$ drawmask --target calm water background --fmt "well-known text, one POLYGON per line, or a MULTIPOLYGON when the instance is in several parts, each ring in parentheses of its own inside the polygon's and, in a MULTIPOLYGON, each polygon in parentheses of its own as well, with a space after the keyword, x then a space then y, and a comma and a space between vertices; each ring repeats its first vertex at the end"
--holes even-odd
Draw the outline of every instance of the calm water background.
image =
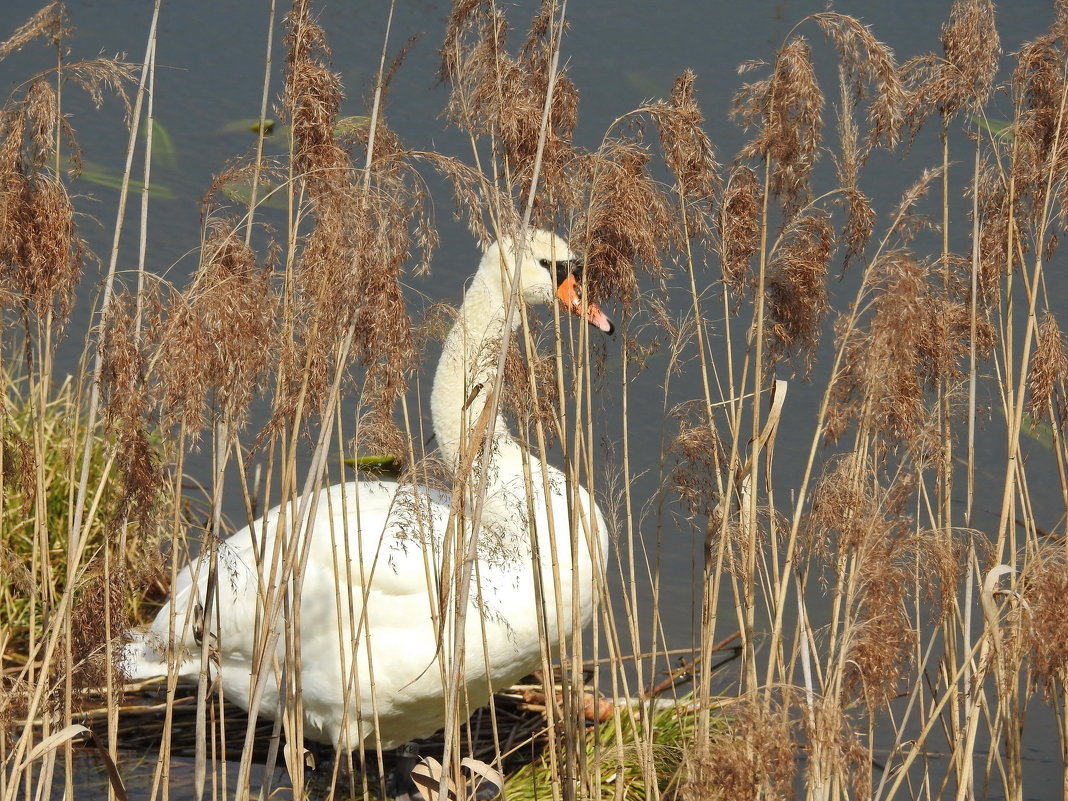
MULTIPOLYGON (((571 26, 562 50, 568 73, 581 94, 576 143, 594 149, 613 120, 649 99, 666 96, 680 71, 694 69, 708 132, 721 162, 729 162, 742 145, 743 133, 728 117, 731 98, 743 81, 735 70, 742 61, 769 58, 799 20, 830 5, 819 0, 753 0, 731 3, 623 0, 572 1, 567 8, 571 26)), ((268 3, 177 0, 164 4, 160 21, 154 114, 174 145, 173 158, 157 150, 152 182, 167 191, 151 199, 147 267, 180 285, 195 266, 200 230, 200 198, 227 161, 250 148, 254 136, 239 122, 259 115, 268 3)), ((437 83, 438 50, 450 6, 441 0, 401 0, 396 11, 391 42, 394 53, 411 35, 420 36, 393 82, 386 115, 406 146, 470 159, 468 141, 440 118, 447 90, 437 83)), ((319 2, 318 17, 334 50, 334 64, 347 90, 346 114, 362 114, 378 61, 388 2, 319 2)), ((135 62, 143 57, 151 10, 148 0, 74 0, 68 7, 77 32, 70 41, 71 59, 122 53, 135 62)), ((950 7, 948 0, 841 0, 832 9, 862 18, 901 60, 940 48, 940 26, 950 7)), ((467 231, 453 219, 451 195, 430 175, 441 245, 429 278, 409 278, 412 315, 432 300, 456 301, 478 255, 467 231)), ((128 141, 118 101, 112 99, 98 112, 74 89, 63 100, 88 162, 118 176, 128 141)), ((778 492, 797 487, 823 385, 817 369, 811 386, 792 380, 776 451, 778 492)), ((940 147, 933 129, 923 132, 906 158, 877 155, 868 166, 861 186, 873 197, 883 225, 902 191, 916 180, 923 168, 941 163, 940 147)), ((661 605, 678 611, 668 635, 671 647, 690 644, 694 540, 688 529, 669 527, 665 532, 662 568, 672 588, 662 594, 661 605)), ((1028 723, 1025 790, 1035 799, 1059 792, 1061 777, 1055 734, 1047 711, 1036 706, 1028 723)), ((632 388, 631 453, 650 456, 661 451, 659 423, 645 427, 633 421, 661 420, 663 362, 632 388)), ((107 260, 118 192, 84 180, 77 182, 83 233, 98 256, 107 260)), ((1053 17, 1050 1, 1017 0, 1003 3, 998 20, 1006 54, 1045 29, 1053 17)), ((54 54, 40 44, 0 61, 0 89, 5 95, 34 72, 53 66, 54 54)), ((1030 453, 1033 499, 1039 524, 1054 529, 1063 513, 1055 481, 1042 481, 1044 453, 1030 453)), ((72 373, 87 330, 90 301, 99 285, 96 269, 89 270, 62 358, 72 373)), ((0 40, 40 7, 38 2, 6 0, 0 4, 0 40)), ((610 376, 597 421, 607 440, 619 440, 618 399, 610 376)), ((120 259, 120 270, 136 267, 137 202, 132 202, 120 259)), ((816 29, 809 27, 829 100, 836 94, 832 62, 816 29)), ((984 446, 988 465, 1003 465, 1003 443, 995 408, 984 446)), ((509 10, 514 42, 521 41, 535 4, 527 0, 509 10)), ((975 525, 988 528, 1000 500, 999 491, 981 492, 975 525)), ((697 374, 675 378, 676 400, 700 396, 697 374)), ((1055 261, 1048 274, 1051 296, 1067 298, 1068 289, 1055 261)), ((967 146, 956 149, 960 186, 971 171, 967 146)), ((965 199, 954 210, 956 234, 968 232, 965 199)), ((648 476, 635 484, 636 499, 653 496, 648 476)), ((1011 117, 1008 100, 1002 95, 990 116, 1011 117)), ((988 474, 979 478, 995 491, 1001 476, 988 474)), ((275 35, 275 65, 282 64, 281 35, 275 35)), ((853 294, 848 279, 835 292, 843 298, 853 294)), ((276 70, 271 97, 280 91, 280 73, 276 70)))

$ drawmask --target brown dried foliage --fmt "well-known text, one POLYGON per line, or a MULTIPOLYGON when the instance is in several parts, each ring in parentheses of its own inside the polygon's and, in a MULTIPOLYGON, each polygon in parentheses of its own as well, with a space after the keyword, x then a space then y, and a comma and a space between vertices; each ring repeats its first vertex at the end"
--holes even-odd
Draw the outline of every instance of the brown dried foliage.
POLYGON ((687 223, 691 234, 706 237, 711 236, 711 225, 708 221, 714 198, 720 188, 719 167, 716 161, 711 141, 703 129, 704 117, 696 101, 694 87, 696 75, 688 70, 677 78, 668 101, 655 104, 648 109, 658 127, 662 153, 666 163, 674 175, 681 202, 687 206, 687 223))
POLYGON ((732 705, 724 719, 729 723, 727 732, 714 735, 709 743, 700 745, 690 759, 689 777, 681 790, 681 797, 690 801, 703 801, 710 798, 722 798, 737 801, 755 801, 759 799, 783 799, 792 797, 792 784, 796 768, 796 744, 790 721, 784 713, 770 709, 758 701, 743 700, 732 705))
MULTIPOLYGON (((490 3, 471 1, 455 3, 441 51, 442 61, 440 76, 453 85, 445 115, 456 125, 475 137, 492 136, 513 191, 525 202, 532 181, 545 103, 548 95, 553 51, 557 44, 557 26, 553 24, 554 4, 546 1, 534 19, 527 40, 516 57, 507 50, 508 28, 504 13, 490 3)), ((570 173, 578 166, 571 142, 577 118, 578 95, 575 87, 561 70, 554 77, 533 219, 535 224, 548 225, 556 215, 580 206, 580 197, 570 173)))
POLYGON ((877 709, 894 693, 909 663, 915 635, 905 610, 905 602, 912 584, 912 570, 907 561, 908 526, 900 511, 915 486, 906 478, 887 488, 882 487, 871 464, 852 456, 839 460, 818 482, 805 526, 806 547, 813 553, 825 553, 830 564, 845 564, 843 556, 851 556, 853 574, 863 577, 854 598, 851 632, 847 640, 849 672, 846 678, 846 688, 860 687, 871 710, 877 709))
POLYGON ((811 173, 818 157, 821 140, 824 97, 816 78, 809 45, 803 37, 791 39, 777 54, 771 75, 768 79, 745 85, 734 98, 732 114, 747 127, 758 125, 756 136, 742 148, 740 158, 761 158, 771 164, 770 190, 774 196, 780 197, 787 212, 795 211, 808 197, 811 173))
POLYGON ((164 426, 169 428, 182 421, 194 436, 208 421, 206 401, 210 394, 218 414, 234 426, 241 426, 256 390, 274 360, 274 329, 277 304, 269 269, 261 269, 256 263, 254 252, 229 224, 211 220, 200 264, 186 293, 172 295, 162 327, 158 331, 159 356, 156 368, 163 394, 164 426))
POLYGON ((1068 609, 1065 605, 1065 599, 1068 595, 1068 564, 1066 564, 1063 544, 1045 548, 1031 555, 1022 587, 1022 593, 1030 612, 1023 617, 1026 623, 1025 640, 1030 651, 1033 669, 1037 680, 1045 683, 1047 692, 1056 692, 1058 684, 1061 692, 1068 686, 1068 609))
POLYGON ((810 371, 824 318, 828 309, 826 281, 833 237, 830 223, 823 214, 812 212, 795 217, 787 227, 768 267, 767 288, 767 310, 770 321, 769 336, 770 351, 776 359, 795 353, 799 355, 806 375, 810 371))
POLYGON ((1063 395, 1064 380, 1068 372, 1068 356, 1063 335, 1053 314, 1047 311, 1044 315, 1037 331, 1036 346, 1029 367, 1028 381, 1030 390, 1030 396, 1027 403, 1027 409, 1032 418, 1039 419, 1048 416, 1052 417, 1051 422, 1055 425, 1062 421, 1052 414, 1055 390, 1060 388, 1063 395))
MULTIPOLYGON (((891 148, 899 139, 904 121, 904 108, 908 95, 891 49, 876 39, 869 28, 852 17, 831 12, 814 15, 816 22, 838 51, 842 70, 849 78, 848 82, 854 102, 866 99, 868 86, 872 87, 871 100, 868 106, 868 132, 865 148, 869 151, 880 143, 891 148)), ((860 161, 864 160, 867 154, 861 154, 860 161)))
POLYGON ((621 139, 607 142, 588 159, 589 202, 575 223, 572 234, 572 243, 584 256, 585 265, 584 280, 592 300, 618 299, 627 310, 636 298, 637 286, 636 268, 640 265, 647 270, 660 271, 659 251, 667 244, 671 228, 668 205, 663 193, 648 173, 649 152, 635 140, 621 139))
POLYGON ((0 43, 0 61, 38 37, 47 37, 55 47, 72 32, 64 3, 59 0, 53 0, 34 14, 7 39, 0 43))
POLYGON ((752 169, 742 164, 733 169, 724 192, 718 223, 721 268, 725 282, 738 293, 751 282, 750 263, 760 244, 760 227, 762 192, 758 178, 752 169))
POLYGON ((675 459, 676 464, 670 475, 670 485, 686 505, 692 517, 711 517, 720 501, 716 476, 718 470, 725 461, 722 444, 712 423, 708 420, 704 405, 697 402, 690 402, 673 409, 672 414, 678 421, 679 430, 669 448, 669 455, 675 459))

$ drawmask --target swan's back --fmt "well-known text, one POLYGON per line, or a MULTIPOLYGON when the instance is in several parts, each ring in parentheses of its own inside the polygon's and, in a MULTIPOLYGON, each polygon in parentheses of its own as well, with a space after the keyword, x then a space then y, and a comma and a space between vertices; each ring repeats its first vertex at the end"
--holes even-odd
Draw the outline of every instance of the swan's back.
MULTIPOLYGON (((441 626, 441 588, 459 584, 441 563, 447 551, 456 565, 458 542, 448 544, 450 497, 437 489, 361 480, 322 490, 312 525, 300 607, 301 684, 306 736, 327 743, 346 741, 352 748, 374 731, 373 716, 376 712, 383 748, 435 732, 444 722, 445 668, 451 656, 447 627, 441 626), (375 703, 371 702, 370 680, 373 674, 375 703)), ((545 634, 553 648, 559 641, 558 619, 563 621, 565 637, 588 622, 592 609, 592 581, 580 581, 579 609, 572 615, 570 536, 566 502, 553 491, 548 513, 541 491, 541 464, 533 463, 533 516, 527 511, 526 489, 514 482, 508 495, 487 499, 475 581, 470 592, 465 630, 465 677, 471 709, 484 704, 492 691, 512 684, 542 663, 530 531, 555 531, 555 555, 543 534, 541 552, 545 634), (552 562, 556 558, 563 586, 554 592, 552 562), (554 598, 561 597, 565 606, 558 617, 554 598)), ((227 698, 248 708, 254 655, 264 636, 264 599, 282 534, 296 509, 275 507, 253 528, 244 528, 218 545, 218 613, 211 616, 212 645, 227 698)), ((207 559, 195 560, 179 573, 172 596, 147 632, 136 634, 126 650, 126 670, 132 678, 163 675, 172 608, 175 616, 177 671, 182 676, 198 675, 200 647, 192 623, 206 603, 207 559)), ((277 682, 271 673, 259 709, 272 717, 278 703, 277 682)), ((590 578, 594 568, 588 548, 579 547, 579 574, 590 578)), ((601 535, 605 525, 583 489, 579 504, 592 511, 601 535)), ((564 478, 550 467, 545 478, 555 488, 564 478)), ((284 663, 284 639, 280 635, 276 651, 280 665, 284 663)))

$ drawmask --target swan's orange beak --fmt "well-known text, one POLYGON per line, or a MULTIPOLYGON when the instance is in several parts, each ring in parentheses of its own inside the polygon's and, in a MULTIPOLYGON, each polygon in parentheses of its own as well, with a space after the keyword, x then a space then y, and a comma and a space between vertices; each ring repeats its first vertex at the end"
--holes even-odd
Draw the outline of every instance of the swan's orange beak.
MULTIPOLYGON (((577 315, 582 315, 582 290, 574 274, 569 274, 558 286, 556 292, 557 297, 570 312, 577 315)), ((606 334, 612 334, 614 330, 614 324, 599 308, 596 304, 586 303, 585 316, 588 322, 606 334)))

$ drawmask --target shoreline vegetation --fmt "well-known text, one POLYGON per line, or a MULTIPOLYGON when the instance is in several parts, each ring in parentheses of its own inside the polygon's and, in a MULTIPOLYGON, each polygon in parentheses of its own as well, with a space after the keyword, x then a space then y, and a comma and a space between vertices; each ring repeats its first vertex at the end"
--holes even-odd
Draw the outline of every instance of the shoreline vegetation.
MULTIPOLYGON (((671 93, 610 122, 596 150, 573 142, 580 91, 566 73, 566 4, 547 0, 518 34, 494 2, 456 0, 440 47, 445 119, 471 142, 465 155, 409 150, 388 125, 388 86, 407 49, 387 33, 367 107, 343 116, 343 89, 312 2, 263 13, 285 29, 283 65, 265 59, 260 118, 246 125, 256 144, 223 167, 204 195, 196 271, 184 287, 146 270, 146 230, 154 221, 152 164, 174 150, 152 115, 159 0, 140 61, 67 59, 65 43, 76 35, 66 5, 51 1, 0 43, 0 62, 27 46, 55 49, 56 68, 18 84, 0 115, 0 721, 0 801, 81 797, 73 768, 87 746, 106 769, 109 798, 127 798, 125 733, 137 715, 117 659, 124 630, 151 616, 191 551, 207 552, 214 580, 226 580, 224 497, 243 499, 243 524, 300 496, 386 459, 404 482, 451 486, 424 435, 420 356, 440 340, 452 313, 442 304, 411 320, 401 282, 431 269, 437 238, 424 175, 441 176, 473 236, 484 244, 527 226, 564 230, 583 261, 588 298, 619 311, 613 363, 583 325, 525 315, 493 394, 524 448, 562 467, 569 486, 587 486, 606 510, 613 546, 588 637, 543 645, 543 671, 553 688, 500 696, 479 716, 478 750, 461 700, 424 775, 428 800, 447 784, 464 798, 470 777, 506 774, 505 798, 577 799, 1023 799, 1028 787, 1023 743, 1034 704, 1049 708, 1058 734, 1043 756, 1062 760, 1068 799, 1068 444, 1068 357, 1060 299, 1046 289, 1068 215, 1068 3, 1057 1, 1050 31, 1004 56, 990 1, 955 0, 935 51, 902 64, 861 21, 829 10, 799 20, 776 51, 744 65, 732 115, 749 137, 739 153, 717 154, 698 101, 700 75, 680 74, 671 93), (120 193, 79 372, 60 380, 53 363, 90 260, 70 186, 82 167, 120 193), (690 531, 698 565, 694 642, 681 653, 665 641, 660 566, 666 517, 690 531), (116 178, 81 154, 63 99, 75 91, 126 110, 128 155, 116 178), (794 384, 804 380, 821 392, 806 451, 787 460, 775 447, 794 384), (864 168, 890 152, 916 179, 892 209, 875 209, 864 168), (623 422, 606 450, 592 422, 599 388, 618 398, 623 422), (628 401, 637 391, 663 394, 662 420, 630 420, 628 401), (941 136, 941 162, 917 165, 909 147, 923 128, 941 136), (662 427, 660 454, 632 454, 629 434, 637 425, 662 427), (682 371, 698 377, 699 395, 678 404, 670 391, 682 371), (988 529, 976 529, 976 494, 988 492, 998 513, 988 529), (1062 508, 1035 508, 1038 482, 1056 485, 1062 508), (1026 445, 1043 450, 1056 475, 1035 478, 1026 445), (632 498, 632 479, 651 470, 657 496, 632 498), (195 450, 211 459, 194 488, 185 463, 195 450), (985 116, 995 97, 1012 105, 1008 122, 985 116), (833 59, 837 81, 822 82, 817 60, 833 59), (280 156, 263 147, 270 130, 288 144, 280 156)), ((279 670, 287 687, 276 722, 239 719, 211 678, 210 642, 199 685, 179 688, 173 674, 156 689, 154 743, 144 798, 167 800, 175 773, 193 772, 182 798, 266 798, 281 770, 289 797, 378 797, 391 758, 372 746, 306 776, 299 680, 301 670, 299 585, 304 532, 297 524, 262 580, 264 653, 251 672, 279 670)), ((458 581, 442 576, 443 602, 455 604, 458 581)))

